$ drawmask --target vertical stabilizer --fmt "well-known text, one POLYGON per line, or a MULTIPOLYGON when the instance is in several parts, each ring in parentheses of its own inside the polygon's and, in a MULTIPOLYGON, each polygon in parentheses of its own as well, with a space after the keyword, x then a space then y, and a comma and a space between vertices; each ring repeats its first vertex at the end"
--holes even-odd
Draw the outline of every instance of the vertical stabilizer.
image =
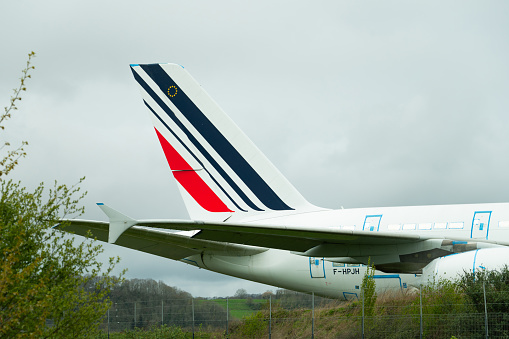
POLYGON ((224 220, 232 216, 237 217, 250 216, 254 214, 278 211, 293 211, 314 209, 261 152, 224 112, 219 107, 182 66, 174 64, 131 65, 135 79, 140 86, 144 102, 151 115, 157 137, 162 147, 168 163, 177 182, 189 213, 192 219, 211 220, 224 220))

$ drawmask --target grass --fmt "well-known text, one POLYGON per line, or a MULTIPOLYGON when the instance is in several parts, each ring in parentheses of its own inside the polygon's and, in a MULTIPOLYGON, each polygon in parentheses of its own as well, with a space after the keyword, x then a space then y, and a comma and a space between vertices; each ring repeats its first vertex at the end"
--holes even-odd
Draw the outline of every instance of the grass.
MULTIPOLYGON (((231 320, 239 320, 250 316, 254 313, 258 312, 267 302, 267 300, 261 299, 228 299, 228 307, 229 313, 233 319, 231 320)), ((227 308, 227 299, 217 299, 213 301, 225 309, 227 308)))

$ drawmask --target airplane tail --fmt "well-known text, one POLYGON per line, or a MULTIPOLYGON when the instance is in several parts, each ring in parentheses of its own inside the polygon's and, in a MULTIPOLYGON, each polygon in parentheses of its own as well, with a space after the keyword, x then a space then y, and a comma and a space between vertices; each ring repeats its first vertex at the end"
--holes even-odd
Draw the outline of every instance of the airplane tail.
POLYGON ((305 200, 301 195, 210 97, 182 66, 175 64, 133 64, 131 68, 134 76, 141 88, 143 100, 150 113, 156 133, 173 175, 178 183, 179 188, 191 218, 197 220, 225 220, 231 217, 235 219, 263 213, 279 211, 306 211, 318 209, 305 200))

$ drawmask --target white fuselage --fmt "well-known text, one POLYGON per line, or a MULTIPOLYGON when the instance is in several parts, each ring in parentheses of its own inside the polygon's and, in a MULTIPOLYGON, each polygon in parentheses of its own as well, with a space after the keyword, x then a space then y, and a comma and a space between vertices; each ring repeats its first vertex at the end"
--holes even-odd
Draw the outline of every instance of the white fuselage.
MULTIPOLYGON (((332 210, 271 217, 262 219, 254 218, 243 222, 285 226, 311 225, 353 231, 393 233, 398 234, 415 234, 427 239, 459 239, 502 244, 509 244, 509 204, 505 203, 490 204, 450 205, 372 208, 332 210)), ((360 288, 367 266, 360 264, 350 264, 327 261, 327 257, 312 257, 295 254, 288 251, 273 249, 268 249, 261 253, 248 256, 225 256, 210 254, 194 255, 181 261, 209 270, 245 279, 283 288, 317 294, 321 296, 348 299, 360 297, 360 288)), ((436 259, 427 266, 433 267, 425 271, 424 276, 413 274, 398 274, 376 271, 374 278, 378 293, 387 290, 404 290, 423 283, 439 271, 434 271, 440 262, 445 268, 449 257, 436 259)), ((456 257, 454 262, 455 272, 449 268, 446 278, 452 278, 467 268, 474 269, 477 250, 456 257)), ((509 250, 503 246, 495 261, 497 266, 509 260, 506 255, 509 250)), ((384 253, 398 250, 385 246, 384 253)), ((490 266, 490 262, 485 261, 482 267, 490 266)), ((482 258, 487 258, 491 252, 486 252, 482 258)))
MULTIPOLYGON (((197 255, 187 258, 182 261, 202 268, 220 273, 287 289, 309 293, 313 292, 317 295, 327 297, 343 299, 356 299, 360 297, 361 283, 366 271, 366 265, 332 263, 319 258, 312 258, 295 255, 287 251, 269 249, 264 252, 256 255, 239 257, 210 255, 197 255)), ((388 290, 406 290, 417 282, 418 276, 411 274, 388 274, 377 271, 374 277, 378 293, 388 290)))
POLYGON ((276 215, 266 215, 262 220, 255 217, 241 220, 247 223, 251 222, 271 224, 286 226, 312 225, 318 227, 329 227, 336 229, 371 232, 402 233, 422 235, 427 238, 434 237, 441 239, 446 238, 463 238, 498 241, 509 243, 509 203, 490 203, 486 204, 474 204, 440 205, 393 207, 328 210, 298 214, 276 215))

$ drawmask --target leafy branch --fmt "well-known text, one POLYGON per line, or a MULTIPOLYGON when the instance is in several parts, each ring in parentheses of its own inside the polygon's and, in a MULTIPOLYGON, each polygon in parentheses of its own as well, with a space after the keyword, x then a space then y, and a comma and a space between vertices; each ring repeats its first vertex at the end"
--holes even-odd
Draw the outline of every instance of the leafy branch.
MULTIPOLYGON (((31 76, 30 71, 36 68, 32 64, 32 60, 35 56, 35 52, 31 51, 28 55, 28 59, 26 63, 26 67, 22 70, 22 74, 19 86, 13 90, 13 94, 11 97, 9 106, 4 107, 4 113, 0 117, 0 131, 5 129, 3 123, 12 116, 12 112, 18 109, 16 102, 22 100, 21 93, 26 90, 26 82, 31 76)), ((7 153, 0 161, 0 179, 2 175, 7 175, 18 163, 19 159, 26 156, 26 152, 24 150, 24 146, 28 146, 28 142, 22 141, 21 145, 15 149, 7 152, 7 153)), ((10 142, 6 142, 0 147, 0 151, 10 146, 10 142)))

